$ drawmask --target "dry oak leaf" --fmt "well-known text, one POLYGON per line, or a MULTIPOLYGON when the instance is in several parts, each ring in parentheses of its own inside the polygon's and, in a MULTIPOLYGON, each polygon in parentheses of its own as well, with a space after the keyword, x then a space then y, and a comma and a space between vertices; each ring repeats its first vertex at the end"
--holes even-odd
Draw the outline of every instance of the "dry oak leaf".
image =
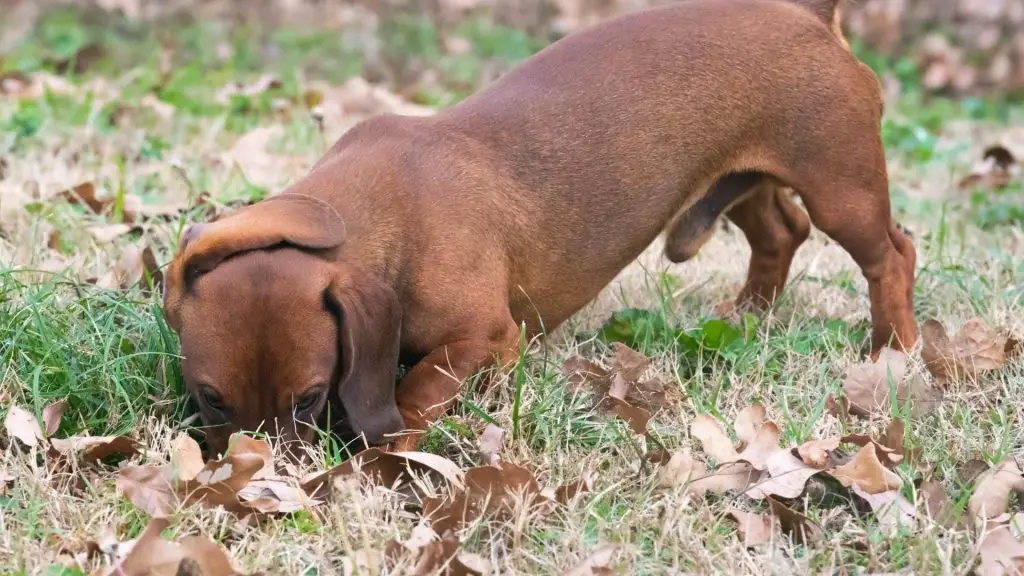
POLYGON ((699 477, 694 476, 687 486, 686 491, 701 495, 707 492, 720 493, 733 490, 744 490, 761 476, 751 463, 743 462, 721 424, 711 416, 699 415, 690 426, 690 434, 700 442, 705 452, 715 459, 719 466, 716 470, 699 477))
POLYGON ((120 470, 116 483, 118 488, 133 504, 154 517, 164 517, 179 504, 186 506, 197 504, 209 508, 221 506, 235 514, 246 515, 257 510, 240 499, 239 494, 257 472, 265 467, 263 454, 251 453, 229 452, 223 459, 209 461, 196 471, 196 455, 200 451, 197 443, 186 435, 181 435, 175 447, 176 457, 170 465, 154 466, 132 465, 120 470))
POLYGON ((739 455, 721 424, 711 416, 703 414, 697 416, 692 423, 690 429, 690 434, 700 442, 705 452, 720 463, 727 462, 734 462, 739 459, 739 455))
POLYGON ((743 451, 738 454, 738 460, 747 462, 757 470, 764 470, 768 459, 779 450, 780 432, 775 422, 765 421, 758 429, 756 434, 743 451))
POLYGON ((869 443, 861 448, 850 462, 832 469, 827 472, 847 488, 856 483, 866 494, 877 494, 893 490, 897 490, 903 485, 900 476, 885 467, 879 459, 875 446, 869 443))
POLYGON ((634 406, 624 400, 612 397, 611 399, 614 404, 614 410, 618 417, 626 423, 635 434, 642 435, 646 434, 651 415, 649 411, 641 407, 634 406))
POLYGON ((942 392, 929 386, 916 374, 907 382, 907 359, 906 353, 883 347, 876 362, 861 363, 850 367, 844 380, 843 389, 848 400, 850 413, 860 416, 867 416, 873 413, 889 413, 891 403, 889 374, 896 392, 896 400, 900 405, 910 400, 912 404, 911 412, 914 417, 919 417, 935 409, 942 396, 942 392))
POLYGON ((776 518, 773 516, 747 512, 734 508, 730 508, 726 515, 737 523, 737 532, 742 539, 745 547, 753 547, 770 542, 776 518))
POLYGON ((758 481, 763 475, 746 462, 734 462, 720 465, 712 472, 708 472, 704 475, 699 477, 693 477, 686 487, 686 491, 698 495, 702 495, 708 492, 721 494, 730 491, 744 491, 753 483, 758 481))
POLYGON ((609 576, 614 573, 612 567, 619 550, 619 545, 604 545, 591 552, 589 556, 567 572, 565 576, 609 576))
MULTIPOLYGON (((614 346, 615 352, 612 359, 612 367, 608 370, 596 362, 572 355, 563 362, 562 373, 567 378, 567 388, 574 393, 593 393, 597 398, 598 405, 607 414, 616 414, 628 421, 617 408, 624 404, 645 411, 647 415, 655 413, 667 404, 667 396, 664 384, 657 379, 639 380, 647 365, 648 360, 641 354, 623 345, 614 346)), ((635 412, 636 420, 642 420, 644 412, 635 412)))
POLYGON ((1024 544, 1020 543, 1011 531, 1010 527, 1004 524, 998 526, 986 533, 981 542, 979 551, 981 562, 977 570, 978 576, 1012 576, 1024 573, 1024 544))
POLYGON ((613 350, 612 369, 612 381, 608 392, 609 396, 615 399, 626 401, 631 386, 640 380, 650 361, 641 353, 632 349, 624 344, 615 341, 612 345, 613 350))
POLYGON ((942 324, 932 318, 921 325, 921 333, 923 345, 921 354, 928 370, 942 386, 946 386, 951 382, 964 379, 975 381, 980 374, 999 369, 1005 364, 1008 341, 1006 336, 986 326, 980 318, 974 318, 965 323, 951 339, 942 324))
POLYGON ((897 453, 891 448, 875 440, 870 436, 863 434, 849 434, 841 437, 841 443, 851 443, 862 447, 867 446, 873 446, 882 464, 888 468, 893 469, 903 460, 903 455, 897 453))
POLYGON ((805 462, 793 455, 792 451, 787 449, 775 451, 766 461, 766 467, 767 477, 763 476, 744 493, 750 498, 761 499, 768 495, 772 495, 790 499, 799 497, 804 491, 809 479, 824 470, 808 466, 805 462))
POLYGON ((969 501, 968 508, 971 517, 976 522, 999 519, 1006 514, 1011 493, 1016 492, 1024 492, 1024 476, 1016 461, 1011 458, 988 470, 980 475, 977 479, 974 492, 969 501))
POLYGON ((11 438, 16 438, 27 446, 32 447, 38 446, 41 442, 45 442, 45 437, 39 423, 34 415, 20 407, 16 405, 11 405, 6 415, 4 423, 7 434, 11 438))
POLYGON ((353 456, 341 464, 327 471, 309 475, 300 482, 301 487, 312 497, 321 497, 330 486, 333 478, 358 473, 370 478, 375 483, 389 488, 413 479, 412 474, 437 473, 456 489, 462 489, 464 485, 464 471, 448 459, 432 454, 421 452, 386 452, 377 448, 369 448, 353 456))
POLYGON ((43 410, 43 428, 46 437, 51 437, 58 429, 64 413, 68 406, 68 400, 61 400, 48 405, 43 410))
POLYGON ((82 462, 96 462, 115 455, 132 456, 138 452, 138 441, 125 436, 79 436, 61 439, 55 438, 50 440, 52 449, 61 455, 68 456, 77 454, 82 462))
POLYGON ((161 538, 160 533, 169 527, 169 521, 162 518, 153 518, 144 532, 121 563, 106 573, 128 576, 180 576, 184 575, 219 576, 234 576, 238 573, 234 570, 228 557, 218 545, 205 536, 191 536, 183 538, 180 542, 174 542, 161 538))
POLYGON ((1005 189, 1019 173, 1016 158, 1005 146, 995 145, 989 147, 983 152, 982 159, 973 165, 970 173, 959 182, 959 188, 962 190, 982 187, 990 189, 1005 189))
POLYGON ((900 527, 917 527, 918 514, 914 505, 905 499, 898 489, 874 493, 869 493, 860 487, 858 483, 853 483, 850 487, 852 492, 869 504, 882 527, 887 529, 892 533, 900 527))
POLYGON ((766 411, 763 405, 759 403, 755 403, 741 410, 734 422, 737 438, 745 445, 752 443, 761 427, 766 423, 767 419, 766 411))
POLYGON ((465 471, 465 488, 458 490, 451 498, 439 497, 428 497, 423 499, 423 517, 428 519, 432 528, 439 534, 444 535, 458 530, 460 526, 473 522, 479 518, 486 516, 501 518, 507 517, 520 495, 527 505, 551 500, 543 498, 540 488, 532 473, 527 468, 506 462, 496 466, 479 466, 465 471))
POLYGON ((822 532, 820 527, 805 515, 789 507, 773 496, 768 496, 766 499, 772 514, 779 519, 781 530, 786 534, 797 544, 805 544, 822 538, 822 532))
POLYGON ((828 438, 808 441, 793 450, 803 463, 814 468, 823 469, 829 466, 832 462, 832 452, 837 449, 841 441, 841 437, 836 436, 828 438))
POLYGON ((951 528, 962 522, 963 518, 958 518, 958 512, 956 506, 950 498, 942 484, 934 480, 925 480, 916 490, 926 516, 939 525, 946 528, 951 528))
POLYGON ((479 452, 482 463, 486 465, 492 465, 497 464, 500 459, 499 455, 503 444, 504 436, 504 430, 500 427, 489 423, 485 428, 479 439, 479 452))
POLYGON ((269 150, 271 143, 279 137, 282 131, 280 126, 260 126, 240 137, 222 156, 222 162, 229 166, 237 166, 247 181, 257 186, 268 189, 272 189, 285 182, 293 181, 306 169, 307 159, 303 157, 278 154, 269 150))
POLYGON ((150 286, 155 287, 160 285, 162 281, 162 273, 150 247, 143 248, 136 245, 130 245, 125 248, 114 267, 100 278, 86 280, 102 288, 112 290, 126 290, 137 283, 141 283, 144 293, 150 293, 150 286))
POLYGON ((663 465, 658 472, 658 485, 668 487, 686 486, 692 479, 707 476, 707 471, 705 465, 694 460, 689 449, 685 449, 673 454, 667 464, 663 465))

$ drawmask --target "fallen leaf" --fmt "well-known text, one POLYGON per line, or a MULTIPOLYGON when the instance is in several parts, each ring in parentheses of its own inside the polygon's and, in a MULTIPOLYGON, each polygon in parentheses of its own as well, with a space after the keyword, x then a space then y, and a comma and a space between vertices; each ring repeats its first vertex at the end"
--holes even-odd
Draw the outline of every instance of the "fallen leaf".
POLYGON ((109 224, 89 227, 88 231, 98 243, 103 244, 109 243, 119 237, 129 233, 133 230, 133 226, 126 224, 109 224))
POLYGON ((831 453, 838 448, 841 438, 836 436, 824 439, 814 440, 806 442, 795 449, 796 454, 801 460, 805 464, 814 468, 823 469, 830 465, 832 460, 831 453))
POLYGON ((175 444, 171 464, 162 466, 128 466, 120 470, 116 481, 117 487, 133 504, 154 517, 165 517, 179 504, 185 506, 198 505, 209 508, 222 507, 241 516, 250 513, 255 509, 239 499, 239 495, 256 473, 263 469, 265 462, 262 455, 250 453, 230 453, 221 459, 209 461, 196 470, 197 459, 201 462, 201 454, 197 457, 198 445, 184 433, 175 444))
POLYGON ((265 514, 274 513, 290 513, 320 505, 322 501, 311 497, 293 480, 280 477, 268 478, 253 479, 238 492, 238 496, 248 507, 265 514))
POLYGON ((1016 173, 1016 160, 1013 154, 1003 146, 996 145, 988 147, 984 152, 981 160, 973 165, 969 174, 960 181, 959 188, 963 190, 983 187, 990 189, 1004 189, 1011 183, 1016 173))
POLYGON ((867 416, 873 413, 888 413, 891 407, 889 374, 891 374, 896 394, 896 400, 900 405, 910 400, 912 404, 911 412, 914 417, 919 417, 933 410, 941 399, 942 395, 940 391, 928 386, 923 379, 916 375, 907 382, 907 357, 905 353, 887 348, 883 348, 876 362, 853 365, 848 371, 842 388, 849 402, 850 413, 860 416, 867 416))
POLYGON ((504 432, 502 428, 489 423, 479 438, 479 451, 482 463, 486 465, 495 465, 500 459, 499 455, 503 444, 504 432))
POLYGON ((849 434, 840 438, 841 443, 851 443, 862 447, 867 446, 873 446, 882 464, 891 470, 903 460, 903 456, 897 453, 892 449, 884 445, 867 435, 861 434, 849 434))
POLYGON ((745 493, 750 498, 761 499, 768 495, 773 495, 789 499, 798 498, 804 491, 808 480, 823 470, 808 466, 800 459, 794 456, 791 450, 784 449, 775 451, 766 461, 767 479, 762 478, 751 486, 745 493))
POLYGON ((221 88, 216 93, 216 98, 219 103, 226 104, 230 102, 232 98, 237 96, 248 97, 257 96, 271 90, 279 88, 282 86, 280 79, 274 74, 267 73, 262 75, 249 84, 241 84, 237 82, 230 82, 221 88))
POLYGON ((45 441, 45 437, 37 419, 29 412, 15 405, 11 405, 5 418, 5 428, 8 435, 12 438, 16 438, 27 446, 32 447, 38 446, 41 441, 45 441))
POLYGON ((942 324, 932 318, 921 325, 923 346, 921 354, 929 371, 941 385, 946 386, 951 382, 967 379, 973 381, 981 374, 1001 368, 1006 362, 1007 337, 987 327, 981 319, 975 318, 965 323, 951 340, 942 324))
POLYGON ((419 557, 411 572, 415 576, 430 576, 436 574, 443 574, 453 576, 481 576, 490 572, 490 563, 476 555, 460 553, 460 543, 455 540, 434 541, 419 549, 419 557))
POLYGON ((755 470, 750 464, 741 462, 734 462, 721 465, 714 471, 699 477, 694 477, 686 487, 687 492, 702 495, 708 492, 720 494, 731 491, 744 491, 753 483, 758 481, 762 474, 755 470))
POLYGON ((974 492, 970 499, 968 507, 971 516, 976 522, 998 518, 1006 514, 1011 493, 1016 492, 1024 492, 1024 477, 1021 470, 1015 460, 1010 458, 980 475, 977 479, 974 492))
POLYGON ((155 519, 167 517, 176 509, 177 499, 172 489, 173 477, 169 468, 135 465, 130 465, 120 470, 116 480, 116 489, 136 507, 155 519))
POLYGON ((604 545, 591 552, 589 556, 567 572, 565 576, 608 576, 613 574, 613 563, 619 551, 619 546, 615 545, 604 545))
POLYGON ((169 527, 169 521, 162 518, 153 518, 132 549, 113 573, 129 576, 176 576, 191 575, 214 576, 234 576, 238 574, 233 568, 227 555, 216 543, 204 536, 187 536, 179 542, 174 542, 161 538, 160 533, 169 527))
POLYGON ((741 410, 737 416, 734 423, 737 437, 742 443, 749 444, 753 441, 758 431, 767 420, 765 408, 760 403, 755 403, 741 410))
POLYGON ((663 465, 658 472, 658 485, 668 487, 677 487, 686 485, 693 478, 698 478, 706 475, 707 471, 703 464, 695 461, 689 449, 684 450, 674 453, 667 464, 663 465))
POLYGON ((456 489, 462 489, 464 485, 464 473, 458 466, 449 460, 436 455, 420 452, 402 452, 388 453, 376 448, 370 448, 355 455, 345 462, 327 471, 313 475, 303 480, 300 485, 311 497, 320 497, 320 493, 334 477, 352 474, 358 471, 380 485, 391 487, 397 483, 411 480, 410 472, 421 473, 433 472, 439 474, 456 489))
POLYGON ((227 456, 246 454, 251 454, 256 455, 263 459, 264 463, 263 467, 253 475, 253 479, 256 480, 273 477, 275 472, 273 461, 273 453, 270 444, 265 440, 254 438, 240 432, 235 432, 229 438, 227 456))
POLYGON ((53 449, 64 456, 78 455, 83 462, 92 462, 99 461, 114 455, 131 456, 138 452, 138 441, 125 436, 103 436, 99 437, 85 436, 77 436, 63 439, 51 439, 50 442, 53 449))
POLYGON ((978 459, 971 459, 957 466, 956 472, 958 481, 961 486, 967 486, 974 485, 981 475, 990 469, 990 465, 986 461, 978 459))
POLYGON ((639 380, 649 363, 648 359, 642 354, 619 342, 612 343, 613 350, 612 369, 612 381, 608 393, 611 398, 619 400, 626 401, 630 387, 639 380))
POLYGON ((766 497, 772 514, 779 519, 782 531, 790 537, 796 544, 805 544, 820 539, 822 535, 820 527, 806 516, 792 509, 774 497, 766 497))
POLYGON ((111 201, 107 200, 100 200, 97 196, 97 190, 93 182, 85 182, 59 193, 58 197, 73 205, 79 204, 83 204, 89 208, 93 213, 98 215, 102 214, 111 201))
POLYGON ((771 516, 747 512, 731 507, 725 515, 738 523, 737 531, 743 541, 745 547, 753 547, 770 542, 773 530, 773 526, 775 518, 771 516))
POLYGON ((767 421, 760 426, 756 434, 745 449, 738 454, 738 459, 750 463, 756 470, 765 470, 767 459, 773 454, 779 451, 780 432, 775 422, 767 421))
POLYGON ((900 527, 916 527, 918 517, 915 507, 903 497, 899 490, 892 490, 870 494, 861 488, 858 483, 853 483, 850 487, 852 492, 868 503, 882 527, 892 534, 900 527))
POLYGON ((711 416, 702 414, 696 417, 690 427, 690 434, 700 442, 705 452, 718 462, 734 462, 738 460, 739 456, 731 440, 720 423, 711 416))
POLYGON ((932 480, 925 480, 917 489, 918 494, 926 516, 941 526, 951 528, 957 524, 957 510, 955 505, 940 482, 932 480))
POLYGON ((155 287, 160 285, 162 281, 162 273, 150 247, 142 248, 136 245, 130 245, 125 248, 112 270, 91 282, 104 289, 117 290, 125 290, 141 282, 143 293, 148 294, 151 286, 155 287))
POLYGON ((1024 573, 1024 546, 1016 539, 1007 525, 999 525, 984 535, 979 548, 981 563, 977 570, 978 576, 1009 576, 1024 573))
POLYGON ((832 469, 827 472, 847 488, 856 483, 865 492, 869 494, 876 494, 892 490, 898 490, 902 485, 902 479, 896 474, 884 466, 879 459, 874 445, 869 444, 862 447, 850 462, 832 469))
POLYGON ((328 136, 333 139, 339 134, 362 119, 371 116, 384 113, 390 113, 406 116, 430 116, 436 112, 432 109, 407 102, 383 86, 372 85, 363 78, 356 76, 339 86, 310 86, 305 99, 307 103, 315 103, 314 112, 319 118, 328 136))
POLYGON ((651 416, 650 412, 640 407, 634 406, 623 400, 613 397, 612 400, 614 402, 616 414, 630 427, 635 434, 642 435, 647 434, 647 429, 651 416))
POLYGON ((29 76, 19 72, 10 72, 0 75, 0 95, 8 98, 21 100, 30 99, 39 99, 48 93, 57 94, 68 94, 82 88, 74 86, 64 78, 49 73, 39 72, 29 76))
POLYGON ((280 136, 281 130, 279 126, 260 126, 240 137, 222 156, 222 161, 229 166, 237 166, 247 180, 258 187, 272 189, 282 183, 291 181, 300 176, 306 167, 307 159, 303 157, 278 154, 270 151, 270 144, 280 136))
POLYGON ((617 352, 619 359, 613 358, 613 367, 610 371, 597 363, 578 356, 572 356, 566 359, 562 367, 562 374, 567 378, 567 389, 576 394, 593 393, 597 399, 597 406, 601 408, 608 414, 617 414, 615 396, 624 396, 623 400, 629 405, 653 414, 666 405, 667 397, 664 384, 657 380, 627 380, 631 378, 638 378, 643 372, 639 365, 640 360, 631 356, 633 354, 642 355, 624 346, 615 350, 626 350, 630 352, 617 352))
POLYGON ((45 407, 43 411, 43 426, 46 438, 52 436, 58 429, 65 411, 68 405, 68 400, 60 400, 45 407))
POLYGON ((170 464, 172 476, 180 480, 189 480, 195 478, 204 467, 204 463, 201 449, 198 443, 186 432, 181 432, 173 444, 170 455, 170 464))
POLYGON ((431 527, 439 534, 443 535, 450 531, 457 531, 459 526, 470 523, 484 516, 503 518, 511 511, 518 494, 524 496, 529 504, 533 504, 534 496, 541 496, 541 490, 532 473, 527 468, 506 462, 496 466, 479 466, 465 471, 465 488, 457 490, 451 498, 437 497, 426 497, 423 502, 423 517, 429 519, 431 527))

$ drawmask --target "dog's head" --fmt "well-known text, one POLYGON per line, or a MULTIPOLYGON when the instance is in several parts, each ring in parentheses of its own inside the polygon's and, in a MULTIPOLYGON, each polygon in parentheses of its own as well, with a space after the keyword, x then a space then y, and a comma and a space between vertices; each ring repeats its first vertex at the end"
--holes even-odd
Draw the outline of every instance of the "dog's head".
POLYGON ((177 254, 167 270, 163 303, 168 324, 180 335, 183 373, 187 387, 198 404, 212 453, 224 453, 229 435, 238 430, 263 431, 277 435, 284 441, 311 441, 331 405, 331 420, 340 420, 342 407, 349 427, 372 444, 380 443, 386 433, 400 432, 403 426, 394 399, 401 315, 394 290, 376 277, 332 257, 345 247, 345 224, 334 209, 322 200, 296 194, 284 194, 261 202, 213 223, 192 225, 182 233, 177 254))

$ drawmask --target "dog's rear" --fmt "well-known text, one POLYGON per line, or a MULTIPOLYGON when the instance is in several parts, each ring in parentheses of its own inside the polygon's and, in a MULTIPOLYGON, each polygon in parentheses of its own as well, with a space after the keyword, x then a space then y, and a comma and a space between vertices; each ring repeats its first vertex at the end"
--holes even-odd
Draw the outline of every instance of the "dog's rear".
MULTIPOLYGON (((731 218, 739 219, 747 217, 742 210, 730 211, 754 196, 766 196, 755 201, 765 218, 774 220, 763 227, 773 231, 772 237, 748 238, 751 242, 769 246, 775 250, 792 250, 806 239, 810 230, 808 219, 791 199, 792 192, 770 176, 755 172, 738 172, 725 175, 717 181, 691 206, 684 210, 667 226, 665 253, 667 258, 674 263, 682 263, 695 256, 712 235, 715 224, 724 213, 731 218)), ((814 15, 832 31, 837 41, 849 51, 850 47, 842 31, 839 5, 842 0, 778 0, 787 3, 799 5, 814 15)))

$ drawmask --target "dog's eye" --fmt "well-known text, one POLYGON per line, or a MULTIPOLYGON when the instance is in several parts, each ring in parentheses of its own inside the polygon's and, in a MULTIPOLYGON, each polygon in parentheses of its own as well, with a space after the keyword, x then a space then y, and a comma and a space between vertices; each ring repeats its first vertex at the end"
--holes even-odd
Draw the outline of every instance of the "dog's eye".
POLYGON ((299 413, 306 413, 312 410, 318 402, 320 397, 320 391, 307 394, 300 398, 299 398, 294 407, 295 411, 299 413))
POLYGON ((226 406, 225 406, 223 398, 219 393, 209 386, 205 386, 199 389, 199 394, 202 401, 208 408, 219 412, 223 412, 226 406))

